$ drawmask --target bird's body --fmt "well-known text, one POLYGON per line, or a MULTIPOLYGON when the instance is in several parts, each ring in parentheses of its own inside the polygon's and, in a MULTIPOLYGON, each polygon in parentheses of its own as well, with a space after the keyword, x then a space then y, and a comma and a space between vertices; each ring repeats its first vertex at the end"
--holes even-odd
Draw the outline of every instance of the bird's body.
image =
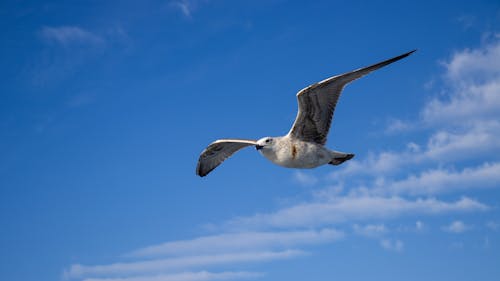
POLYGON ((288 135, 281 137, 276 137, 272 138, 275 143, 271 146, 264 146, 258 150, 262 155, 275 164, 289 168, 315 168, 327 164, 336 164, 331 161, 339 161, 344 158, 349 157, 350 154, 347 154, 330 150, 324 146, 316 143, 303 141, 292 137, 288 135))
POLYGON ((349 83, 373 71, 406 57, 416 50, 409 52, 373 65, 329 78, 309 86, 296 93, 299 106, 298 114, 292 127, 287 135, 279 137, 266 137, 258 140, 228 139, 217 140, 209 145, 200 155, 196 171, 198 176, 205 176, 238 150, 248 146, 254 146, 260 151, 262 155, 277 165, 289 168, 313 168, 327 164, 338 165, 353 158, 354 154, 330 150, 324 146, 326 142, 334 112, 337 102, 344 87, 349 83))

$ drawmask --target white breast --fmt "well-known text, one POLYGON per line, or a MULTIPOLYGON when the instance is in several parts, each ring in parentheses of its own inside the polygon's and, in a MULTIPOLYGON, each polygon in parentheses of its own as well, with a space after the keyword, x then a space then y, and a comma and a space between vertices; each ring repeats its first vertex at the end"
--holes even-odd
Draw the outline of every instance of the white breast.
POLYGON ((324 146, 317 144, 283 137, 277 141, 270 149, 262 149, 261 152, 265 157, 277 165, 292 168, 314 168, 329 163, 331 160, 331 154, 324 146))

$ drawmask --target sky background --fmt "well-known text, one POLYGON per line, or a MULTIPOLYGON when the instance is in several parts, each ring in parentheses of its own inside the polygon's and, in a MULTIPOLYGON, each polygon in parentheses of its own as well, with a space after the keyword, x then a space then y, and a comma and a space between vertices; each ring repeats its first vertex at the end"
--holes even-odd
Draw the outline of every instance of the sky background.
POLYGON ((0 5, 0 244, 0 279, 12 281, 30 280, 113 281, 300 280, 498 280, 500 272, 500 7, 499 1, 267 1, 166 0, 155 1, 2 1, 0 5), (312 83, 413 50, 419 50, 408 57, 348 85, 339 101, 327 144, 329 148, 357 154, 355 158, 338 167, 329 165, 312 170, 294 170, 275 166, 250 148, 240 151, 203 179, 194 175, 199 152, 217 138, 257 138, 287 134, 297 111, 295 93, 312 83))

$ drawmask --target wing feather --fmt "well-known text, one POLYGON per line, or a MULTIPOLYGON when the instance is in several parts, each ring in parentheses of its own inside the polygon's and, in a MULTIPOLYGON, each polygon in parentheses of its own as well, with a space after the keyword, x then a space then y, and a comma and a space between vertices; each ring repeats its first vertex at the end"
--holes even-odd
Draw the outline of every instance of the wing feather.
POLYGON ((417 50, 412 51, 367 67, 359 69, 329 78, 309 86, 303 89, 297 93, 298 105, 298 113, 294 123, 289 133, 290 136, 306 141, 313 142, 324 145, 327 141, 327 137, 333 117, 333 114, 338 100, 345 85, 371 72, 408 56, 417 50))
POLYGON ((245 147, 249 146, 256 145, 256 140, 230 139, 222 139, 213 142, 202 152, 199 158, 196 170, 196 174, 201 177, 205 176, 218 166, 233 154, 239 150, 245 147))

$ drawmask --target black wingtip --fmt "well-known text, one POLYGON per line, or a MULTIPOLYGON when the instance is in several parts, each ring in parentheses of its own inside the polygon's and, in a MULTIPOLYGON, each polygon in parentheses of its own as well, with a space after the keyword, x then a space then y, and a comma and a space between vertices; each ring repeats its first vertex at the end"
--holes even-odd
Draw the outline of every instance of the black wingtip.
POLYGON ((379 63, 373 65, 359 70, 358 71, 368 70, 372 71, 380 68, 385 66, 402 59, 408 56, 417 51, 417 49, 415 49, 413 50, 408 52, 392 58, 379 63))
POLYGON ((411 51, 407 54, 411 54, 417 51, 419 49, 415 49, 411 51))
POLYGON ((419 49, 415 49, 413 50, 408 52, 402 55, 401 56, 401 57, 405 57, 410 55, 418 50, 419 49))
POLYGON ((401 59, 406 57, 412 54, 418 50, 416 49, 413 50, 408 52, 393 58, 388 60, 388 61, 393 62, 394 62, 401 59))

